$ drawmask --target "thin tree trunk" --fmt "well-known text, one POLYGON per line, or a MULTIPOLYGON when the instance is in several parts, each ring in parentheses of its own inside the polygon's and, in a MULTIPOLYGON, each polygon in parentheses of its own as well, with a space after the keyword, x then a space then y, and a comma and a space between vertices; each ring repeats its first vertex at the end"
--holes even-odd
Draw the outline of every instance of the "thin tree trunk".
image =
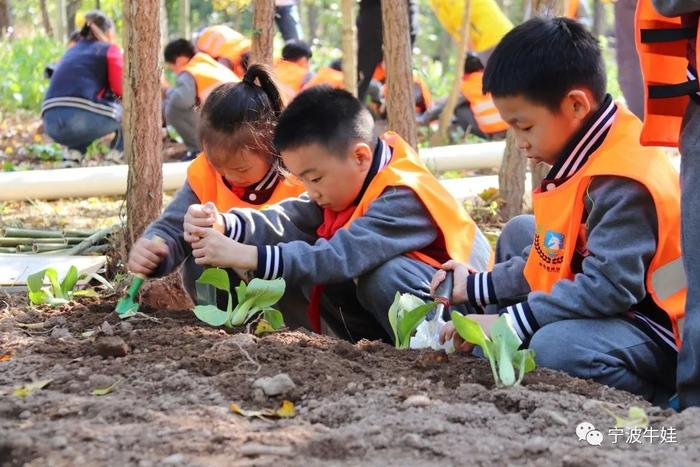
POLYGON ((417 148, 416 122, 414 101, 415 103, 411 61, 411 47, 409 34, 408 5, 405 0, 381 0, 384 52, 384 60, 387 78, 387 95, 386 99, 388 120, 388 128, 396 132, 408 142, 413 148, 417 148))
POLYGON ((342 16, 342 46, 343 56, 342 61, 344 81, 344 88, 357 97, 357 37, 356 16, 355 12, 356 4, 356 0, 341 0, 342 16))
POLYGON ((66 21, 66 4, 65 0, 56 0, 56 22, 57 20, 56 29, 57 39, 62 42, 66 40, 67 34, 66 30, 67 26, 66 21))
POLYGON ((503 160, 500 167, 498 180, 499 184, 499 195, 503 202, 500 212, 503 222, 507 221, 513 217, 522 213, 523 198, 525 191, 526 158, 522 156, 516 144, 514 134, 512 130, 508 130, 506 140, 506 146, 503 160))
POLYGON ((162 203, 161 101, 160 80, 162 69, 160 42, 160 2, 155 0, 141 1, 123 0, 125 41, 124 104, 124 153, 129 165, 126 205, 127 209, 127 223, 124 241, 127 252, 149 223, 160 214, 162 203))
POLYGON ((161 50, 163 50, 167 44, 169 39, 168 17, 167 13, 166 0, 160 0, 160 36, 161 50))
POLYGON ((82 0, 69 0, 67 4, 66 11, 66 36, 73 32, 76 28, 75 20, 77 12, 82 4, 82 0))
POLYGON ((460 28, 460 38, 455 48, 455 63, 453 83, 451 90, 444 107, 440 115, 439 122, 438 131, 431 136, 431 145, 436 146, 448 143, 448 130, 458 99, 460 92, 460 88, 463 77, 463 72, 467 47, 469 40, 469 35, 471 11, 471 0, 465 0, 464 10, 460 28))
POLYGON ((0 39, 4 38, 6 31, 13 25, 11 9, 11 0, 0 0, 0 39))
POLYGON ((317 35, 318 23, 318 6, 313 2, 307 3, 306 10, 307 10, 306 15, 307 25, 306 32, 308 35, 308 42, 311 44, 317 35))
POLYGON ((40 7, 42 18, 42 23, 47 37, 53 37, 53 30, 47 8, 46 0, 40 0, 40 7))
POLYGON ((600 36, 603 32, 605 27, 605 14, 604 5, 601 0, 593 0, 593 19, 592 32, 596 38, 600 36))
POLYGON ((254 0, 253 5, 253 29, 252 48, 250 56, 250 63, 261 63, 271 66, 273 59, 274 22, 275 8, 274 0, 254 0))
POLYGON ((190 0, 179 0, 179 25, 180 37, 184 38, 189 39, 191 35, 190 20, 190 0))

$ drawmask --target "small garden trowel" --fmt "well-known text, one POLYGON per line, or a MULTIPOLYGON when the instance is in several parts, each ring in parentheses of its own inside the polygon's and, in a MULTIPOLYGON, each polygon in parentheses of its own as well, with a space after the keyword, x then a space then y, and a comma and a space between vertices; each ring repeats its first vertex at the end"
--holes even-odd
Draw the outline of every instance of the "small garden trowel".
MULTIPOLYGON (((136 299, 140 289, 147 278, 145 275, 138 273, 134 273, 131 284, 126 295, 119 300, 115 308, 115 310, 121 319, 132 317, 138 312, 140 306, 136 299)), ((159 243, 164 243, 164 240, 158 236, 151 238, 159 243)))

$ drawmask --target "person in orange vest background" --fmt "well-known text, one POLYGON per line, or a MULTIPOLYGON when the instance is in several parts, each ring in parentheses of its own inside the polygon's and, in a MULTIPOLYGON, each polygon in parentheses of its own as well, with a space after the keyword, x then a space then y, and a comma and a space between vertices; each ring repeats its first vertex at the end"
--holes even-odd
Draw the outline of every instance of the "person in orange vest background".
POLYGON ((174 128, 182 138, 189 152, 182 160, 192 160, 200 150, 197 134, 197 130, 199 119, 198 107, 203 104, 210 92, 220 84, 228 82, 239 82, 238 77, 230 70, 203 52, 196 52, 192 43, 185 39, 177 39, 167 44, 164 51, 165 63, 177 74, 176 85, 171 88, 166 87, 163 105, 166 123, 174 128))
POLYGON ((342 70, 342 59, 336 59, 327 66, 319 68, 315 75, 303 86, 303 90, 320 85, 327 85, 335 88, 342 89, 344 86, 344 78, 342 70))
POLYGON ((491 249, 487 240, 463 208, 421 162, 416 153, 399 135, 389 132, 380 138, 373 135, 374 122, 368 110, 347 91, 319 86, 301 92, 283 112, 276 129, 274 143, 287 169, 305 185, 307 195, 261 211, 234 209, 227 213, 211 215, 201 206, 192 206, 185 219, 185 239, 191 242, 196 263, 203 265, 215 264, 254 272, 256 277, 267 279, 284 278, 288 286, 313 286, 308 319, 313 330, 321 331, 321 317, 337 335, 353 341, 362 338, 393 340, 387 313, 397 291, 414 293, 424 299, 429 298, 429 280, 442 262, 451 257, 459 258, 478 270, 484 270, 491 261, 491 249))
POLYGON ((306 42, 300 41, 290 41, 282 48, 282 58, 274 64, 273 69, 284 96, 286 94, 288 101, 301 91, 303 87, 313 76, 311 69, 311 65, 312 51, 306 42))
POLYGON ((683 257, 687 277, 688 297, 682 331, 682 346, 679 354, 677 372, 678 408, 683 409, 692 406, 700 406, 700 181, 700 91, 698 84, 698 55, 700 51, 700 2, 689 0, 639 0, 636 17, 637 43, 645 89, 645 116, 641 139, 641 144, 679 147, 681 154, 680 174, 682 191, 681 198, 683 257))
MULTIPOLYGON (((504 139, 508 125, 500 116, 494 104, 490 94, 484 94, 482 90, 483 73, 484 67, 480 59, 476 54, 468 52, 465 58, 464 74, 460 88, 461 93, 454 112, 455 121, 462 129, 482 138, 490 140, 504 139)), ((444 108, 447 99, 443 98, 426 112, 419 120, 419 124, 426 125, 439 118, 444 108)))
MULTIPOLYGON (((443 267, 454 270, 454 297, 459 301, 495 308, 496 313, 470 316, 488 330, 502 313, 526 345, 535 351, 537 364, 638 394, 658 405, 668 405, 668 397, 675 392, 675 362, 680 341, 679 324, 684 312, 686 289, 680 249, 680 188, 677 173, 666 153, 656 148, 644 148, 639 142, 642 125, 637 117, 606 93, 605 65, 597 41, 580 23, 566 18, 533 18, 510 31, 495 49, 485 69, 483 91, 490 92, 502 117, 512 126, 518 147, 524 156, 553 166, 532 197, 534 216, 519 216, 506 223, 497 247, 497 263, 490 273, 470 273, 465 266, 452 261, 443 267)), ((451 323, 443 328, 443 339, 455 336, 451 323)), ((441 270, 433 280, 434 288, 446 274, 441 270)))
POLYGON ((579 22, 590 29, 592 25, 592 18, 587 8, 585 0, 565 0, 564 5, 564 16, 579 22))
POLYGON ((249 69, 241 83, 228 82, 217 87, 207 98, 202 108, 198 137, 204 150, 189 166, 185 183, 160 217, 148 226, 141 238, 136 241, 129 254, 128 267, 131 272, 159 278, 176 270, 182 263, 183 284, 193 300, 197 301, 195 281, 204 269, 194 263, 189 244, 183 239, 183 216, 191 204, 212 203, 216 208, 224 211, 234 207, 258 209, 285 199, 298 196, 303 190, 302 184, 292 184, 283 177, 278 166, 278 155, 272 144, 272 132, 282 108, 281 98, 267 67, 255 65, 249 69), (162 241, 154 240, 157 235, 162 241))

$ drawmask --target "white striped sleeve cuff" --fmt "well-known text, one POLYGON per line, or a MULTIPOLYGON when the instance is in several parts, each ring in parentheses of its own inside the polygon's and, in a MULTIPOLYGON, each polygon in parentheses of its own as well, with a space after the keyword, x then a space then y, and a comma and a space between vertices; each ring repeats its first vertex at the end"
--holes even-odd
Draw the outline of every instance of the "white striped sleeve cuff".
POLYGON ((233 213, 221 213, 224 225, 224 235, 236 241, 241 241, 243 236, 244 228, 244 221, 240 217, 233 213))
POLYGON ((256 272, 256 277, 266 280, 270 280, 279 278, 283 276, 283 262, 280 247, 278 246, 265 245, 263 246, 258 246, 258 268, 256 272))
POLYGON ((470 304, 476 307, 486 306, 487 305, 497 303, 493 282, 491 277, 491 273, 476 273, 467 275, 467 296, 470 304))
POLYGON ((527 342, 540 327, 535 318, 527 301, 504 308, 499 314, 506 314, 508 317, 514 329, 523 342, 527 342))

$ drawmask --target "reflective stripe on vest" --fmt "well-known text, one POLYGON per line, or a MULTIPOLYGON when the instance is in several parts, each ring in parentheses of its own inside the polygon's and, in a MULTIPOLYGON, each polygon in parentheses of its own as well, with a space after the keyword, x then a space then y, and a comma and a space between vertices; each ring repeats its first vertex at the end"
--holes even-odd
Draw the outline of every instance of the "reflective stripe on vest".
MULTIPOLYGON (((493 253, 487 240, 464 209, 439 181, 432 175, 419 159, 415 151, 396 133, 388 132, 381 137, 393 149, 392 158, 388 165, 376 175, 369 185, 350 219, 343 227, 348 227, 354 220, 364 215, 371 204, 377 198, 389 187, 403 186, 411 189, 419 198, 430 214, 435 224, 444 237, 448 257, 466 263, 478 271, 485 271, 493 265, 493 253)), ((438 268, 441 262, 415 250, 405 255, 438 268)))
POLYGON ((292 183, 285 179, 280 180, 271 197, 264 205, 252 204, 240 199, 225 184, 221 175, 211 165, 206 157, 205 153, 200 153, 194 161, 188 166, 187 179, 190 186, 202 204, 213 201, 219 211, 226 211, 232 208, 247 208, 260 209, 265 206, 277 203, 286 199, 296 197, 304 192, 303 185, 292 183))
POLYGON ((214 58, 219 58, 221 55, 221 49, 225 43, 241 40, 245 37, 242 34, 224 25, 214 25, 206 28, 201 32, 196 41, 196 46, 198 50, 208 54, 214 58))
POLYGON ((226 82, 236 82, 240 81, 236 75, 230 70, 216 61, 211 57, 204 53, 196 53, 183 69, 191 75, 192 75, 196 83, 198 103, 203 104, 210 92, 219 85, 226 82))
POLYGON ((639 0, 636 12, 636 30, 635 39, 645 86, 645 118, 640 140, 643 145, 677 147, 684 113, 689 102, 689 95, 699 90, 697 80, 689 81, 687 77, 688 62, 687 58, 688 40, 696 40, 696 53, 700 53, 700 38, 697 25, 692 28, 683 28, 680 17, 667 18, 659 14, 654 7, 651 0, 639 0))
POLYGON ((637 118, 620 105, 612 127, 602 145, 591 155, 586 163, 567 181, 550 191, 537 191, 533 193, 533 207, 535 216, 536 230, 533 246, 525 267, 524 274, 533 291, 550 292, 559 280, 574 280, 575 276, 572 270, 572 259, 581 235, 581 220, 585 208, 584 199, 593 176, 618 176, 634 180, 643 185, 652 196, 658 220, 658 239, 656 252, 649 265, 645 281, 646 289, 656 304, 666 312, 672 324, 676 342, 680 346, 680 336, 678 321, 683 317, 687 292, 685 275, 682 265, 680 238, 680 190, 678 173, 664 152, 657 148, 643 148, 635 137, 641 130, 641 124, 637 118))
POLYGON ((469 103, 472 112, 480 130, 486 134, 491 134, 504 131, 508 128, 508 124, 502 119, 492 100, 490 93, 484 95, 482 91, 483 71, 478 71, 464 75, 460 88, 462 94, 469 103))

